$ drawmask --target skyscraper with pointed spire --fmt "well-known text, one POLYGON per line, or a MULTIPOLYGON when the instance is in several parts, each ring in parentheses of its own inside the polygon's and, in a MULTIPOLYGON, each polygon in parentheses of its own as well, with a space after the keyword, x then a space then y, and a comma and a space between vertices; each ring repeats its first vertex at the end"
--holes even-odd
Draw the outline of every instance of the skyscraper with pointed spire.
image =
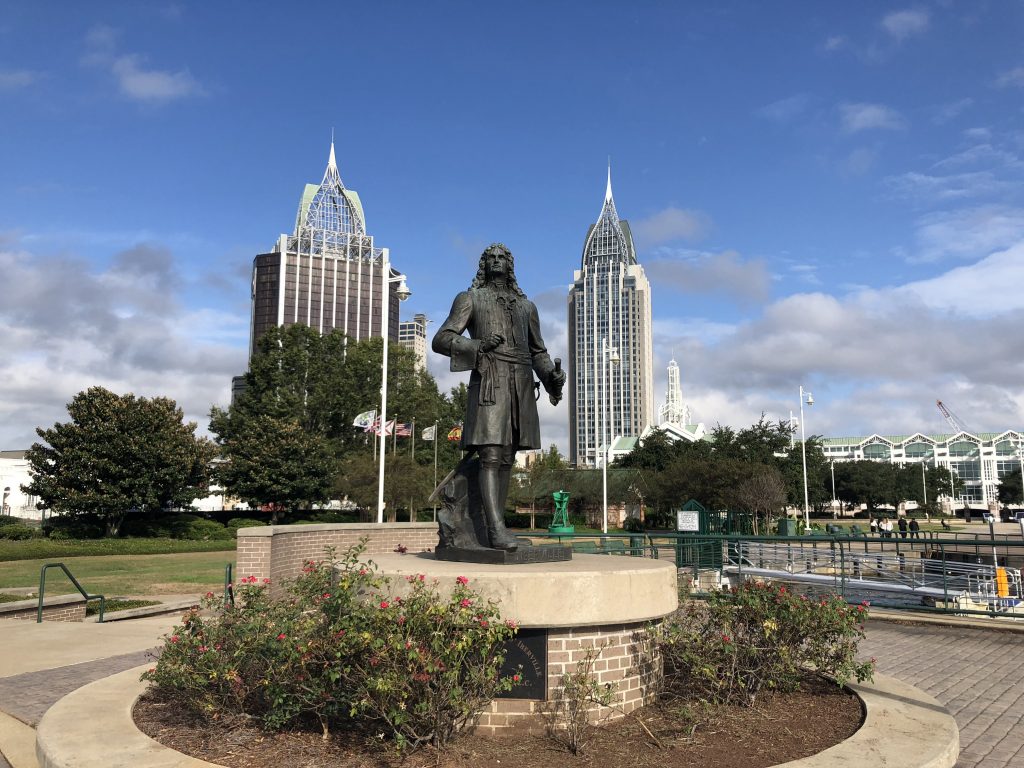
POLYGON ((619 219, 613 199, 609 166, 605 199, 598 220, 589 227, 584 244, 580 269, 574 272, 574 282, 568 297, 568 346, 572 368, 569 374, 570 460, 578 467, 601 466, 604 446, 618 437, 639 437, 654 418, 651 290, 642 266, 637 263, 633 238, 627 221, 619 219), (604 354, 606 347, 616 350, 619 363, 610 363, 614 356, 604 354))
POLYGON ((683 427, 689 423, 690 415, 690 409, 683 399, 680 378, 679 366, 673 358, 668 364, 667 373, 668 377, 665 402, 659 410, 660 423, 668 423, 683 427))
MULTIPOLYGON (((383 275, 384 250, 375 246, 373 237, 368 234, 362 204, 355 190, 347 189, 340 178, 332 139, 328 162, 321 183, 306 185, 300 200, 293 233, 280 235, 272 251, 255 256, 252 273, 251 355, 260 336, 272 327, 302 323, 323 333, 338 329, 355 340, 382 336, 382 300, 386 278, 397 274, 393 269, 388 276, 383 275)), ((386 299, 390 301, 388 330, 389 340, 398 341, 399 321, 397 286, 391 283, 386 299)))

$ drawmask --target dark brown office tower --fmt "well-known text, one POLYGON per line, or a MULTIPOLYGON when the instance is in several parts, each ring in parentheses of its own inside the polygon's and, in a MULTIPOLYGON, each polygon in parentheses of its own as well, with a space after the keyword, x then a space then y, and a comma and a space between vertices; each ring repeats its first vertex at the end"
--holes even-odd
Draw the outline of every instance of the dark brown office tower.
POLYGON ((361 201, 357 193, 344 187, 337 170, 333 141, 327 167, 321 184, 307 184, 300 202, 293 234, 280 236, 272 251, 255 257, 252 271, 251 355, 260 336, 271 327, 302 323, 325 333, 338 329, 355 340, 381 336, 383 285, 390 285, 388 330, 389 340, 397 342, 399 334, 398 285, 386 279, 398 275, 390 267, 387 249, 375 248, 373 237, 367 234, 361 201))

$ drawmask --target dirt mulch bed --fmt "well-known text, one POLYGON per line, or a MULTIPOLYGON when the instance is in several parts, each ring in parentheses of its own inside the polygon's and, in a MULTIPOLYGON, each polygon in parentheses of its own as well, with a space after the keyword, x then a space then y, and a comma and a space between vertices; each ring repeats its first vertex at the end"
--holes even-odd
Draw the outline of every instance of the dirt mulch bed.
POLYGON ((522 768, 547 768, 564 765, 586 768, 639 768, 654 765, 666 768, 763 768, 815 754, 851 736, 862 724, 863 714, 858 697, 818 679, 808 679, 800 692, 766 698, 756 708, 683 706, 652 705, 636 712, 661 745, 657 745, 632 717, 592 731, 585 755, 574 757, 552 736, 520 732, 495 738, 465 736, 440 755, 434 749, 417 750, 403 760, 362 732, 338 732, 325 742, 318 731, 269 733, 251 725, 227 724, 185 712, 148 694, 137 703, 133 717, 140 729, 160 743, 197 758, 232 768, 477 768, 512 765, 522 768))

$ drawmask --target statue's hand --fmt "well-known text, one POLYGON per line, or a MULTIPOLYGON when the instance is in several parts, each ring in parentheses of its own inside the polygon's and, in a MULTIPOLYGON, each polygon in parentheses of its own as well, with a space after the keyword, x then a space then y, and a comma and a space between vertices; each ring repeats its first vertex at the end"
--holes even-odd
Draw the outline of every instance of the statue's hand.
POLYGON ((564 370, 557 369, 551 372, 549 379, 550 388, 560 390, 564 387, 564 385, 567 379, 567 375, 564 370))
POLYGON ((483 339, 480 349, 480 351, 484 353, 489 352, 498 347, 504 341, 504 337, 498 333, 493 333, 483 339))

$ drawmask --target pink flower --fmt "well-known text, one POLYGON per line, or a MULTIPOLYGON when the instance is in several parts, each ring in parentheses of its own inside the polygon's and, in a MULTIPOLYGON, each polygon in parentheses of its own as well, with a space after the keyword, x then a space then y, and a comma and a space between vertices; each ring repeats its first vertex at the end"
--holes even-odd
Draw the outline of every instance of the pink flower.
POLYGON ((323 599, 328 599, 331 597, 330 593, 323 593, 322 598, 323 599))
POLYGON ((199 646, 198 648, 198 652, 203 653, 207 652, 209 650, 207 646, 203 645, 205 646, 199 646))
POLYGON ((424 582, 425 580, 425 576, 424 574, 420 574, 419 573, 418 578, 420 582, 424 582))
POLYGON ((211 591, 206 593, 206 597, 208 598, 212 598, 214 597, 214 593, 211 591))
POLYGON ((464 585, 468 584, 468 578, 464 576, 458 576, 456 580, 458 584, 464 585))
POLYGON ((280 633, 277 637, 277 641, 282 641, 286 639, 286 634, 284 633, 280 633))
POLYGON ((481 620, 480 619, 479 624, 482 628, 487 628, 489 623, 485 620, 481 620))
POLYGON ((175 644, 179 642, 180 638, 178 635, 172 635, 170 638, 170 643, 175 644))
POLYGON ((722 634, 722 639, 723 643, 728 644, 732 641, 731 640, 729 636, 725 634, 722 634))
POLYGON ((511 629, 515 629, 517 628, 517 624, 515 620, 511 619, 507 619, 505 622, 506 627, 507 627, 511 629))
POLYGON ((468 599, 462 599, 460 602, 460 607, 465 608, 469 608, 472 604, 472 602, 468 599))
POLYGON ((403 626, 406 622, 406 618, 403 614, 403 616, 401 616, 397 619, 397 623, 399 626, 403 626))
POLYGON ((367 574, 367 570, 365 568, 361 568, 358 573, 360 574, 358 575, 365 575, 367 574))
POLYGON ((515 674, 512 676, 513 682, 520 682, 521 678, 519 674, 515 674))
POLYGON ((269 578, 264 578, 263 580, 263 584, 268 584, 268 586, 271 582, 271 579, 269 578))
POLYGON ((380 602, 380 609, 387 609, 389 606, 389 602, 385 600, 380 602))

